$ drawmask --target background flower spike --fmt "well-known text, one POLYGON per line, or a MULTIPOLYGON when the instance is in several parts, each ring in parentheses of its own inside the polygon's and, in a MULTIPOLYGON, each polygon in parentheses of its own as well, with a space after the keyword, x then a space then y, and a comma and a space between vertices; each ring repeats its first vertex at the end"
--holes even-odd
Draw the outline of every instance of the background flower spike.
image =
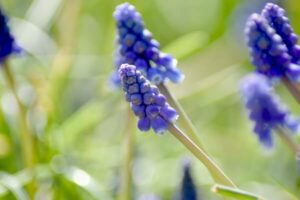
POLYGON ((270 78, 279 78, 286 75, 286 73, 289 68, 291 62, 291 58, 288 53, 288 50, 284 44, 281 38, 275 31, 267 22, 263 17, 258 14, 252 14, 249 18, 247 22, 245 31, 247 42, 251 56, 252 64, 256 67, 256 71, 260 73, 265 75, 270 78))
POLYGON ((10 33, 10 31, 7 23, 7 19, 3 12, 1 8, 0 9, 0 48, 0 62, 4 62, 6 58, 8 58, 11 54, 16 53, 17 53, 21 50, 20 49, 16 44, 14 38, 10 33))
POLYGON ((300 66, 292 62, 292 57, 288 54, 288 49, 283 40, 269 24, 265 18, 258 14, 252 14, 249 18, 246 25, 245 31, 247 42, 249 49, 251 57, 252 64, 256 67, 256 72, 263 74, 267 77, 271 79, 281 79, 282 82, 294 97, 299 104, 300 102, 300 92, 295 83, 300 80, 300 66))
POLYGON ((199 200, 196 186, 193 179, 191 169, 191 163, 190 159, 186 158, 183 161, 183 174, 182 178, 180 191, 179 196, 176 200, 199 200))
MULTIPOLYGON (((116 21, 117 27, 117 36, 116 40, 117 46, 117 51, 115 54, 115 61, 116 73, 121 64, 126 63, 135 65, 140 72, 148 79, 155 84, 159 84, 164 82, 168 79, 174 83, 178 83, 182 81, 184 77, 182 73, 176 68, 177 62, 171 55, 164 53, 160 51, 160 46, 158 41, 154 40, 150 31, 146 29, 143 22, 140 14, 135 10, 134 6, 128 3, 124 3, 116 7, 116 9, 113 15, 116 21)), ((113 80, 111 81, 116 84, 120 83, 116 80, 114 75, 112 75, 113 80)))
POLYGON ((278 132, 278 128, 286 128, 294 132, 298 130, 299 124, 299 120, 293 119, 286 107, 281 103, 278 96, 276 96, 270 83, 266 77, 257 73, 252 74, 248 75, 242 80, 241 85, 241 93, 244 100, 245 105, 249 112, 249 117, 254 123, 254 131, 257 135, 260 142, 265 147, 269 148, 273 146, 273 141, 271 133, 274 129, 278 132))
POLYGON ((285 14, 285 10, 277 5, 272 3, 267 3, 263 10, 261 15, 267 20, 270 26, 275 30, 277 34, 281 36, 282 39, 288 50, 289 55, 292 57, 292 62, 299 64, 300 58, 300 46, 296 44, 298 43, 298 37, 294 32, 294 31, 291 25, 288 18, 285 14))

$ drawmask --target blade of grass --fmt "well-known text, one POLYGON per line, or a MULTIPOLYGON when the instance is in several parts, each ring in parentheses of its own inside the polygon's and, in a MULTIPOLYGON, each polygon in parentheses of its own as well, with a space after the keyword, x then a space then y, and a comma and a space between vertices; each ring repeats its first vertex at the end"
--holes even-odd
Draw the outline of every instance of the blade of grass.
MULTIPOLYGON (((14 195, 17 200, 28 200, 30 199, 28 195, 23 188, 23 184, 18 178, 13 175, 8 174, 4 172, 1 172, 0 175, 0 185, 4 186, 4 187, 14 195)), ((4 190, 3 191, 4 193, 4 190)))
MULTIPOLYGON (((33 173, 33 168, 35 164, 35 158, 34 141, 33 136, 27 123, 26 114, 26 109, 19 97, 16 90, 16 83, 14 79, 13 73, 11 71, 10 66, 8 61, 6 60, 3 64, 3 70, 8 86, 13 94, 16 100, 18 108, 18 113, 20 133, 21 146, 22 150, 24 166, 25 167, 33 173)), ((35 184, 33 179, 33 182, 28 186, 28 190, 31 197, 34 195, 35 189, 35 184)))
POLYGON ((191 153, 203 163, 210 173, 211 175, 214 179, 216 183, 222 184, 233 187, 236 187, 232 181, 229 178, 215 162, 200 148, 183 132, 179 129, 173 124, 169 123, 168 129, 170 133, 178 139, 191 153))
POLYGON ((120 192, 119 197, 120 200, 130 200, 133 198, 131 193, 132 185, 132 167, 131 169, 133 157, 134 137, 135 130, 134 121, 134 117, 129 107, 128 107, 126 112, 127 116, 127 120, 126 127, 124 131, 123 146, 122 150, 123 150, 122 156, 123 160, 122 169, 122 177, 121 188, 120 192))
POLYGON ((200 147, 203 147, 198 137, 199 134, 198 134, 196 129, 187 115, 184 110, 176 99, 170 92, 167 87, 163 84, 159 84, 158 87, 161 93, 165 95, 163 96, 166 96, 167 100, 170 104, 171 106, 175 108, 179 115, 178 121, 187 133, 190 138, 200 147))
POLYGON ((212 189, 213 192, 221 195, 225 197, 231 197, 240 200, 263 200, 265 199, 256 195, 239 189, 226 186, 220 185, 214 185, 212 189))

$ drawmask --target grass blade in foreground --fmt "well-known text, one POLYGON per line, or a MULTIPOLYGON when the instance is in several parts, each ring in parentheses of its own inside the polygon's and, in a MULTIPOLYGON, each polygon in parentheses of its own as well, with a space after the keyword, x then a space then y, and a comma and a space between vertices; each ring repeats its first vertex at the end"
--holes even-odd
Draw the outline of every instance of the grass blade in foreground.
POLYGON ((123 158, 122 169, 122 178, 121 187, 119 195, 119 200, 128 200, 132 199, 131 189, 132 189, 132 161, 133 157, 134 137, 135 130, 134 127, 134 117, 130 111, 129 107, 126 112, 127 118, 126 128, 124 131, 123 146, 122 150, 124 151, 121 154, 123 158))
POLYGON ((170 133, 172 133, 185 147, 205 165, 209 171, 216 182, 224 184, 229 186, 236 187, 234 184, 225 174, 216 164, 205 152, 201 149, 184 133, 173 124, 169 123, 168 129, 170 133))
POLYGON ((203 146, 199 140, 197 131, 186 113, 174 96, 170 93, 167 87, 163 84, 159 84, 158 87, 161 93, 165 95, 168 101, 168 102, 178 111, 180 118, 177 120, 187 133, 188 135, 198 146, 203 147, 203 146))
POLYGON ((241 200, 265 200, 265 199, 256 195, 239 189, 233 188, 227 186, 219 185, 214 185, 212 189, 213 192, 221 195, 225 197, 230 197, 241 200))

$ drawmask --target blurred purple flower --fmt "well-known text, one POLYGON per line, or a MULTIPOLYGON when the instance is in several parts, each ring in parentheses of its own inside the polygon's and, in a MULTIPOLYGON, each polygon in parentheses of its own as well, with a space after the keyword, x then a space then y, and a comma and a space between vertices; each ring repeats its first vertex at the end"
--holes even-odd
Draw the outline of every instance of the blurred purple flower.
POLYGON ((264 76, 257 73, 252 74, 248 75, 242 80, 241 85, 241 93, 244 100, 245 105, 249 112, 249 117, 254 123, 254 131, 257 135, 260 142, 266 147, 272 147, 273 143, 271 135, 272 130, 279 126, 286 128, 292 131, 297 131, 299 125, 299 121, 293 118, 290 114, 286 107, 281 103, 278 96, 276 96, 270 83, 268 79, 264 76))
POLYGON ((122 64, 119 70, 119 74, 125 95, 126 99, 130 104, 131 108, 135 115, 139 118, 138 123, 138 128, 142 131, 148 131, 151 127, 157 134, 161 134, 166 131, 168 127, 168 123, 173 123, 178 117, 177 112, 171 107, 168 104, 165 97, 159 92, 156 86, 151 84, 142 74, 141 72, 137 70, 136 66, 127 64, 122 64))
POLYGON ((197 200, 197 189, 193 180, 191 172, 191 165, 189 160, 186 160, 183 167, 183 175, 180 192, 179 199, 177 200, 197 200))
POLYGON ((9 56, 14 53, 18 53, 20 50, 21 49, 17 46, 13 37, 10 33, 9 27, 8 26, 6 17, 0 7, 0 62, 2 62, 9 56))
MULTIPOLYGON (((154 84, 159 84, 163 82, 168 79, 174 83, 178 83, 182 81, 184 76, 180 71, 176 68, 177 62, 171 55, 163 53, 160 50, 159 43, 152 38, 152 34, 145 28, 140 14, 136 11, 134 7, 128 3, 124 3, 117 7, 114 13, 114 17, 116 21, 118 34, 117 35, 117 52, 115 55, 116 64, 115 62, 116 71, 113 73, 116 73, 121 64, 126 63, 135 65, 140 72, 149 80, 154 84)), ((114 80, 115 84, 118 85, 118 80, 114 80)))
POLYGON ((292 57, 292 62, 297 63, 299 62, 300 58, 300 46, 298 45, 297 44, 298 40, 298 36, 295 34, 293 29, 290 24, 289 20, 285 14, 285 10, 277 5, 272 3, 267 3, 262 11, 262 16, 267 20, 269 24, 276 32, 282 39, 288 50, 289 55, 292 57))
POLYGON ((252 64, 256 67, 256 71, 270 78, 279 78, 288 77, 292 81, 300 81, 300 67, 297 63, 300 55, 300 51, 299 47, 296 43, 298 38, 293 32, 288 20, 284 15, 284 10, 274 4, 268 3, 263 10, 261 15, 255 13, 250 16, 246 25, 245 32, 249 49, 251 56, 252 64))

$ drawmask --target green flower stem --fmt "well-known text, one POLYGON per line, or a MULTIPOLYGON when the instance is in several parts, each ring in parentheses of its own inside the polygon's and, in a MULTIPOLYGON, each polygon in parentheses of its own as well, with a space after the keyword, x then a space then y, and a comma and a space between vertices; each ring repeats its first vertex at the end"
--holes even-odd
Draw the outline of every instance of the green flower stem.
POLYGON ((133 154, 134 138, 135 127, 134 124, 134 118, 128 106, 127 113, 128 121, 127 119, 126 127, 124 133, 123 156, 121 157, 125 159, 123 160, 122 173, 122 177, 121 188, 119 196, 119 200, 131 200, 132 198, 131 192, 132 184, 132 170, 131 170, 133 154))
POLYGON ((168 129, 170 133, 171 133, 195 156, 204 164, 209 171, 216 183, 222 184, 227 186, 236 187, 234 184, 217 165, 203 150, 199 147, 183 132, 179 129, 173 124, 169 123, 168 129))
POLYGON ((300 91, 297 87, 295 83, 294 85, 288 78, 284 76, 284 77, 281 78, 281 80, 282 82, 292 95, 299 104, 300 104, 300 91))
POLYGON ((276 127, 277 133, 278 135, 281 139, 287 146, 295 155, 295 156, 299 156, 300 154, 300 149, 299 145, 295 143, 295 142, 289 135, 282 127, 276 127))
MULTIPOLYGON (((33 138, 27 123, 26 116, 26 109, 25 107, 18 96, 16 89, 16 84, 8 62, 7 59, 3 64, 3 71, 7 84, 14 96, 16 100, 18 107, 18 115, 20 134, 20 139, 23 157, 24 167, 25 167, 32 173, 33 173, 34 161, 34 152, 33 148, 34 144, 33 138)), ((33 194, 34 190, 34 183, 33 183, 29 185, 29 191, 32 195, 33 194)))
POLYGON ((198 137, 198 134, 194 126, 182 107, 181 106, 174 96, 170 93, 167 87, 163 84, 159 84, 158 87, 161 93, 165 95, 167 97, 167 101, 169 102, 172 107, 176 109, 180 117, 178 118, 178 122, 183 128, 191 139, 200 147, 203 147, 198 137))
POLYGON ((214 185, 212 189, 212 191, 221 195, 225 197, 230 197, 241 200, 264 200, 263 198, 256 195, 239 189, 226 186, 220 185, 214 185))

